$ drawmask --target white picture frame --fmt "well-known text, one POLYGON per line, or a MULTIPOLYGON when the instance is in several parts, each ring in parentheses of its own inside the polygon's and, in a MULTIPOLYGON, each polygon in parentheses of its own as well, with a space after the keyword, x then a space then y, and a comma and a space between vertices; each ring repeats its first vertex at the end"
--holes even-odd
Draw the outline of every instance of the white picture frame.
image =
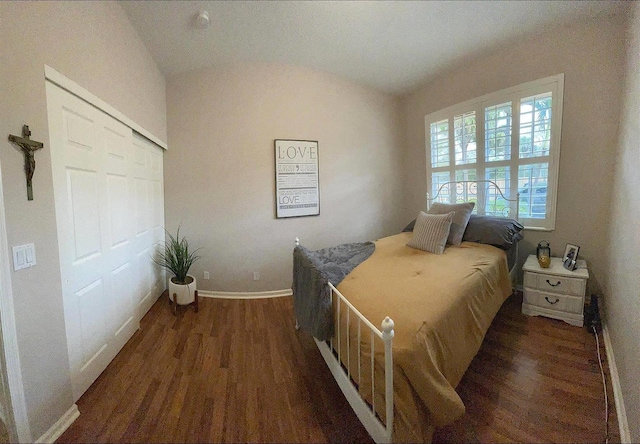
POLYGON ((302 140, 276 139, 274 143, 275 166, 276 190, 276 218, 288 218, 293 217, 316 216, 320 214, 319 171, 318 141, 302 140))
POLYGON ((579 246, 571 244, 567 244, 563 255, 562 260, 564 268, 571 271, 575 270, 577 262, 578 255, 580 248, 579 246))

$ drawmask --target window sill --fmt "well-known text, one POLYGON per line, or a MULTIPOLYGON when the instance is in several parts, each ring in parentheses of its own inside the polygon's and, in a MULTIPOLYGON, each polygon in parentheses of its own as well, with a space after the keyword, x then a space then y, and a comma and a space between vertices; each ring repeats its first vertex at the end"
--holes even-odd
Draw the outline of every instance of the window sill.
POLYGON ((524 231, 528 231, 545 232, 550 232, 555 230, 555 228, 534 227, 526 226, 525 226, 524 229, 524 231))

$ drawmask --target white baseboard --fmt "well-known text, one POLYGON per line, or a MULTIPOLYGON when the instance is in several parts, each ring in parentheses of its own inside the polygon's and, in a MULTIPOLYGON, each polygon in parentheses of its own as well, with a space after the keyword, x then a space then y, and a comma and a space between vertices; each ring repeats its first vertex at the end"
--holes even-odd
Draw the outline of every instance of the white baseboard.
POLYGON ((40 438, 35 441, 37 443, 54 443, 69 427, 80 415, 80 413, 76 404, 73 405, 56 423, 52 425, 50 429, 45 432, 40 438))
POLYGON ((285 289, 281 290, 268 291, 254 292, 226 292, 214 291, 198 290, 198 295, 204 297, 228 299, 258 299, 280 297, 292 296, 293 294, 291 289, 285 289))
POLYGON ((602 326, 603 340, 607 356, 607 359, 613 392, 617 415, 621 440, 622 443, 630 443, 631 441, 629 427, 618 373, 615 358, 613 352, 611 340, 606 324, 603 321, 602 326))

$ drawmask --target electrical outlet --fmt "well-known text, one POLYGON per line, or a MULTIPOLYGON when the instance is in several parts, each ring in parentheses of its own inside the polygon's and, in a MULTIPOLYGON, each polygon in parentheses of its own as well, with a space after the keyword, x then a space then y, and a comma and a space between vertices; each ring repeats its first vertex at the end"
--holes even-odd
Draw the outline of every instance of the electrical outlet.
POLYGON ((205 280, 209 280, 210 279, 210 275, 208 271, 204 271, 204 278, 205 280))
POLYGON ((254 271, 253 274, 253 280, 256 281, 260 280, 260 273, 258 271, 254 271))

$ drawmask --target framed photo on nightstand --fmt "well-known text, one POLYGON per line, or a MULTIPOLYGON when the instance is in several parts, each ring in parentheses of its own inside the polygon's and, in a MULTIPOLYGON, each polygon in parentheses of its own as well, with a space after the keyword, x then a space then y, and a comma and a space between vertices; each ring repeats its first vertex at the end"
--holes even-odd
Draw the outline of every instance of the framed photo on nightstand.
POLYGON ((570 271, 575 270, 579 251, 580 247, 576 245, 571 244, 567 244, 565 250, 564 254, 562 259, 564 268, 570 271))

